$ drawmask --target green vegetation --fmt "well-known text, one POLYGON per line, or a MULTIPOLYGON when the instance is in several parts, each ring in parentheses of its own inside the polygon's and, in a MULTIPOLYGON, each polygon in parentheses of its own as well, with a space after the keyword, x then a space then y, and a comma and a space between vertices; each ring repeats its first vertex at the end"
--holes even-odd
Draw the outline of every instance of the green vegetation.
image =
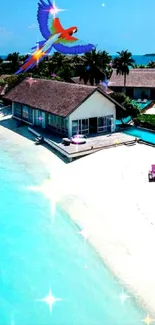
MULTIPOLYGON (((89 84, 93 86, 98 84, 105 79, 105 78, 109 80, 113 72, 113 68, 115 68, 117 74, 122 74, 124 77, 124 94, 126 84, 127 76, 130 72, 130 67, 136 68, 140 67, 147 68, 155 68, 155 62, 151 61, 146 67, 142 65, 140 66, 134 65, 131 52, 125 51, 117 52, 118 56, 113 60, 111 56, 105 51, 98 51, 96 49, 91 52, 87 53, 84 55, 76 55, 72 56, 68 55, 63 55, 57 52, 45 59, 34 68, 26 73, 20 74, 19 76, 15 76, 14 74, 24 62, 28 57, 28 55, 24 56, 16 52, 9 54, 5 60, 0 57, 0 75, 10 75, 9 79, 5 79, 5 84, 7 81, 8 87, 7 92, 13 87, 17 85, 20 81, 27 77, 41 78, 50 79, 61 81, 72 82, 72 78, 77 77, 85 84, 89 84)), ((0 79, 0 85, 4 85, 4 81, 0 79)), ((131 107, 128 102, 128 107, 131 107)))
POLYGON ((117 53, 119 56, 118 57, 114 59, 114 66, 116 69, 116 73, 124 76, 124 94, 126 90, 126 79, 128 74, 129 76, 130 68, 133 68, 134 66, 135 61, 132 58, 132 53, 127 50, 125 51, 117 52, 117 53))
POLYGON ((116 118, 122 121, 123 124, 123 120, 121 119, 131 116, 131 118, 134 118, 138 116, 140 112, 138 108, 138 105, 133 104, 132 100, 123 93, 117 93, 115 92, 110 95, 115 101, 116 101, 123 106, 126 110, 121 110, 118 108, 117 107, 116 114, 116 118))
POLYGON ((138 69, 138 68, 145 69, 154 69, 155 67, 155 61, 151 61, 146 65, 141 65, 143 64, 139 65, 135 64, 133 68, 138 69))
POLYGON ((138 115, 134 120, 134 122, 135 126, 139 126, 149 129, 155 130, 155 115, 153 114, 140 114, 142 115, 138 115))

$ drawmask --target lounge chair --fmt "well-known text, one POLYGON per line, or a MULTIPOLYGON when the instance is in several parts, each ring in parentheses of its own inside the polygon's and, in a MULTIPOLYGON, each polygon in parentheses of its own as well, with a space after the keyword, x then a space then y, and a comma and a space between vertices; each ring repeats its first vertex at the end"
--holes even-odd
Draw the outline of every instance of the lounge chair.
POLYGON ((35 138, 35 144, 38 145, 42 144, 44 142, 44 138, 41 136, 37 136, 39 137, 35 138))
POLYGON ((149 183, 150 182, 154 182, 155 180, 155 165, 153 165, 155 164, 151 165, 151 171, 149 171, 148 176, 149 183))
POLYGON ((141 103, 141 101, 143 100, 139 99, 138 98, 137 103, 141 103))

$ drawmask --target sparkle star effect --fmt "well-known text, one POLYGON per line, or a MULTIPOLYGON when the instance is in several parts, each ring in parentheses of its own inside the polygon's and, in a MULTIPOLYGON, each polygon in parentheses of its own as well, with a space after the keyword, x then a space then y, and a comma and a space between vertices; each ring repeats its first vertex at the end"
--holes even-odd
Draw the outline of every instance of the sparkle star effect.
MULTIPOLYGON (((147 315, 145 319, 142 320, 146 325, 150 325, 153 324, 153 322, 155 322, 155 319, 152 319, 152 318, 151 319, 149 315, 147 315)), ((155 323, 154 323, 155 324, 155 323)))
POLYGON ((54 303, 58 301, 62 301, 62 299, 60 298, 56 298, 52 295, 51 288, 48 295, 49 296, 47 296, 44 298, 37 300, 43 302, 44 302, 49 306, 50 314, 52 312, 52 308, 54 303))
POLYGON ((123 305, 124 305, 125 301, 129 298, 130 298, 123 290, 122 292, 119 296, 120 299, 123 305))
POLYGON ((37 82, 37 80, 36 80, 31 77, 30 78, 29 77, 27 81, 29 84, 31 88, 32 84, 37 82))
MULTIPOLYGON (((57 203, 64 194, 65 190, 66 190, 65 187, 63 189, 63 184, 61 188, 60 189, 59 177, 64 177, 60 173, 54 177, 51 174, 51 172, 50 172, 50 176, 39 186, 29 186, 28 185, 27 190, 35 192, 39 192, 43 194, 46 198, 50 200, 51 206, 51 215, 54 221, 57 203)), ((48 167, 51 170, 51 168, 50 163, 48 167)), ((40 120, 39 117, 38 119, 40 120)))
POLYGON ((88 240, 88 234, 84 228, 79 232, 78 233, 84 238, 85 242, 87 238, 88 240))
POLYGON ((56 7, 55 1, 53 1, 53 5, 52 6, 48 11, 52 16, 53 14, 53 18, 55 19, 57 14, 60 12, 63 12, 67 10, 65 9, 60 9, 56 7))

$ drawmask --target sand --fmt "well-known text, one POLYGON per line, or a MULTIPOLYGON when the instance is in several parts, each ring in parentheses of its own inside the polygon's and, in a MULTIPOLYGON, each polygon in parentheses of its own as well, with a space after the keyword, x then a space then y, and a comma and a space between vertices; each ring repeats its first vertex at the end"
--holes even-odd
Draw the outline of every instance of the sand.
POLYGON ((146 306, 150 313, 151 317, 155 317, 155 259, 154 255, 155 239, 155 222, 154 203, 155 183, 148 183, 147 175, 149 166, 155 162, 155 152, 154 148, 140 144, 130 147, 123 146, 115 148, 100 151, 92 155, 80 159, 67 165, 48 149, 42 146, 35 146, 32 141, 33 137, 25 127, 15 130, 21 133, 20 135, 7 128, 15 128, 15 123, 9 120, 2 121, 3 117, 1 115, 0 138, 0 143, 5 143, 6 148, 12 153, 16 154, 34 174, 34 179, 41 175, 43 184, 40 184, 40 190, 51 200, 51 204, 55 203, 60 205, 69 213, 71 218, 83 228, 84 228, 88 236, 88 239, 106 263, 129 290, 146 306))
POLYGON ((143 114, 155 114, 155 106, 154 104, 151 108, 147 109, 147 111, 143 114))
POLYGON ((71 190, 61 199, 61 203, 64 207, 75 220, 83 226, 89 237, 88 238, 95 248, 103 258, 106 263, 136 297, 154 316, 155 314, 155 258, 153 252, 155 245, 155 228, 154 195, 155 183, 148 183, 147 173, 150 165, 155 162, 155 153, 154 148, 148 146, 137 144, 136 146, 130 147, 123 146, 98 152, 93 155, 86 157, 67 166, 68 172, 68 186, 71 190))

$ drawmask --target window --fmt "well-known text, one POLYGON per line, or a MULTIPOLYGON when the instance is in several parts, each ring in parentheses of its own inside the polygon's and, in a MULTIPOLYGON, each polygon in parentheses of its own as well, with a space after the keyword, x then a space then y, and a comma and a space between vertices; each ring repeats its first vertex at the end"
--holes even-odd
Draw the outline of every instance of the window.
POLYGON ((73 122, 72 120, 72 135, 78 134, 79 132, 79 122, 78 124, 79 121, 78 120, 74 120, 73 122))
POLYGON ((52 125, 52 114, 48 114, 47 124, 50 125, 52 125))
POLYGON ((98 127, 97 129, 98 133, 101 132, 111 132, 111 128, 113 123, 113 115, 109 115, 104 117, 99 117, 98 120, 98 127))
POLYGON ((15 116, 19 118, 21 118, 22 114, 22 105, 18 103, 14 103, 14 116, 15 116))
POLYGON ((103 117, 99 117, 98 120, 98 127, 103 127, 105 122, 105 118, 103 117))
POLYGON ((88 134, 89 132, 89 123, 88 119, 82 119, 81 122, 81 128, 80 133, 83 134, 88 134))
POLYGON ((68 132, 68 119, 66 119, 62 117, 57 116, 49 113, 48 116, 48 123, 47 121, 48 125, 49 129, 50 129, 59 133, 63 134, 67 134, 68 132))
POLYGON ((23 119, 29 120, 28 119, 29 115, 28 108, 27 106, 23 106, 22 115, 23 119))
POLYGON ((107 131, 107 132, 111 132, 113 128, 113 115, 108 115, 110 116, 106 116, 107 131))
POLYGON ((89 132, 89 123, 88 119, 83 119, 81 120, 76 120, 72 121, 72 135, 79 134, 88 134, 89 132))
POLYGON ((33 109, 32 108, 25 105, 23 105, 22 108, 22 117, 23 119, 28 121, 31 122, 33 121, 33 109))

